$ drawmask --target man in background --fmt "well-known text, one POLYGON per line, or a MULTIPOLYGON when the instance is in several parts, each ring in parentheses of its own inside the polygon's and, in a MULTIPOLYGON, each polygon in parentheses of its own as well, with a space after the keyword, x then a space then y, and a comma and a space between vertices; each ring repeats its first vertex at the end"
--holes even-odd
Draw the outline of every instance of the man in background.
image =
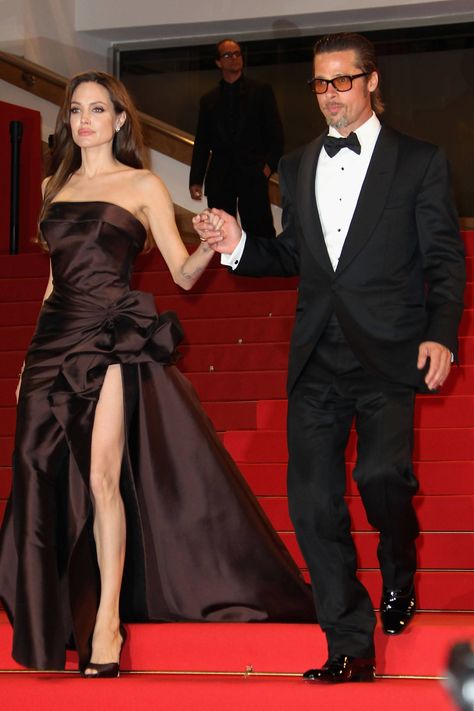
POLYGON ((238 210, 243 228, 250 233, 265 237, 274 237, 275 233, 268 191, 268 179, 276 169, 283 150, 283 131, 274 95, 271 86, 248 78, 243 73, 243 59, 240 45, 232 39, 224 39, 216 45, 216 65, 221 70, 222 78, 218 86, 203 96, 201 100, 190 174, 190 195, 195 200, 202 200, 204 182, 208 206, 221 208, 235 217, 238 210))

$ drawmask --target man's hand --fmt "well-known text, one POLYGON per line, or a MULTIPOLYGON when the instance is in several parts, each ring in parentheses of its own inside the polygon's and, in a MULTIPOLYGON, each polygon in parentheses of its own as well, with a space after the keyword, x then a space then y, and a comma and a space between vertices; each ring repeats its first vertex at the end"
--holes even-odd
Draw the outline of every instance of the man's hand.
POLYGON ((429 368, 425 378, 425 383, 430 390, 434 390, 442 386, 449 374, 451 366, 451 353, 449 349, 439 343, 428 341, 420 344, 418 356, 417 367, 420 370, 424 368, 429 357, 430 363, 429 368))
POLYGON ((212 210, 205 211, 193 217, 193 225, 201 241, 205 242, 217 252, 227 254, 231 254, 237 246, 240 241, 242 235, 242 231, 235 218, 224 211, 213 207, 212 210))
POLYGON ((202 198, 202 186, 200 185, 191 185, 189 189, 190 191, 191 198, 194 200, 201 200, 202 198))

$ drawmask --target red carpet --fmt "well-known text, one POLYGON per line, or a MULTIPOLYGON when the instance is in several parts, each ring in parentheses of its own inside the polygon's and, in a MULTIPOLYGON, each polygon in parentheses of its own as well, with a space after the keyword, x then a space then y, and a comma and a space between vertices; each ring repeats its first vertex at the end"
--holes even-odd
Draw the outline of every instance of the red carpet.
POLYGON ((109 709, 113 711, 142 711, 156 709, 171 711, 303 711, 349 709, 353 711, 413 711, 455 711, 455 707, 438 681, 414 680, 384 680, 371 684, 356 684, 339 687, 314 687, 298 679, 276 677, 270 680, 263 678, 141 676, 122 676, 119 680, 87 681, 70 677, 33 676, 19 679, 11 675, 0 679, 3 711, 22 711, 31 707, 38 711, 83 711, 87 709, 109 709))
MULTIPOLYGON (((141 257, 135 286, 155 293, 160 310, 173 309, 180 315, 187 335, 181 366, 196 387, 206 409, 277 530, 306 575, 288 516, 285 494, 285 387, 287 351, 295 300, 296 280, 270 279, 236 279, 217 265, 208 270, 192 294, 184 294, 174 285, 158 254, 141 257)), ((443 673, 447 651, 454 641, 474 636, 474 439, 474 321, 473 311, 474 233, 465 233, 470 283, 466 291, 466 311, 461 328, 460 361, 442 395, 419 398, 416 415, 415 467, 420 480, 420 494, 415 501, 421 524, 417 586, 420 608, 433 611, 420 614, 404 636, 390 639, 377 632, 378 674, 438 677, 443 673)), ((389 679, 341 688, 310 686, 296 677, 150 676, 124 674, 121 680, 97 684, 62 675, 0 674, 1 708, 7 711, 35 705, 38 709, 82 709, 105 703, 111 708, 221 709, 350 709, 393 711, 397 709, 441 710, 454 708, 438 681, 389 679)), ((132 625, 124 659, 124 669, 220 671, 243 672, 249 665, 257 672, 297 673, 324 660, 325 642, 317 626, 291 625, 132 625)), ((14 421, 14 395, 17 373, 33 329, 47 274, 47 260, 41 254, 15 257, 0 256, 0 452, 0 517, 10 486, 10 463, 14 421)), ((375 553, 376 535, 369 526, 350 476, 355 456, 356 437, 353 433, 347 452, 348 498, 359 556, 360 574, 377 608, 380 594, 380 580, 375 553)), ((0 623, 0 669, 14 669, 10 656, 11 630, 4 617, 0 623)))
MULTIPOLYGON (((319 629, 312 625, 173 624, 128 626, 129 640, 123 659, 124 672, 120 680, 93 682, 78 679, 76 674, 0 674, 0 690, 2 694, 2 709, 8 711, 34 704, 38 711, 58 709, 77 710, 104 703, 113 709, 154 708, 218 711, 225 709, 300 710, 315 708, 398 711, 403 703, 407 709, 449 710, 454 708, 438 680, 392 679, 399 676, 430 677, 442 675, 448 648, 461 637, 474 634, 473 616, 424 614, 418 616, 406 634, 399 638, 387 638, 377 631, 378 673, 383 676, 373 684, 357 684, 341 687, 313 686, 302 681, 298 674, 325 656, 325 642, 319 629), (136 674, 126 674, 131 668, 136 674), (180 671, 183 675, 171 674, 180 671)), ((14 669, 9 657, 11 630, 5 620, 0 625, 0 669, 14 669)), ((70 664, 74 669, 74 655, 70 654, 70 664)))

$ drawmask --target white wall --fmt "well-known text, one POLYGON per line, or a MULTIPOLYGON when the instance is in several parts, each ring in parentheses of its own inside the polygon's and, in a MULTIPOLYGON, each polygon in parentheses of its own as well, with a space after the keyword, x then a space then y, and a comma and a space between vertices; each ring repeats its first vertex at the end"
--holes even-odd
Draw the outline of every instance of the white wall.
POLYGON ((383 10, 386 17, 396 17, 403 22, 404 17, 447 17, 456 13, 460 15, 473 10, 471 0, 387 0, 291 0, 258 0, 238 0, 206 0, 199 2, 192 0, 182 0, 173 3, 168 0, 101 0, 81 0, 76 5, 76 26, 78 30, 93 30, 117 28, 145 27, 190 24, 229 22, 242 19, 275 21, 280 18, 298 26, 304 16, 310 18, 343 12, 354 13, 369 10, 378 14, 383 10))
POLYGON ((76 31, 75 22, 76 0, 0 0, 0 50, 15 53, 65 76, 91 68, 106 69, 108 64, 107 53, 111 41, 76 31))
POLYGON ((92 68, 111 69, 110 50, 114 43, 142 42, 194 44, 232 34, 240 39, 304 34, 309 35, 344 29, 364 30, 411 25, 474 21, 474 1, 469 0, 290 0, 174 0, 57 0, 0 0, 0 50, 14 52, 66 76, 92 68))
POLYGON ((24 25, 24 0, 0 0, 0 47, 5 51, 21 54, 23 50, 25 32, 24 25))

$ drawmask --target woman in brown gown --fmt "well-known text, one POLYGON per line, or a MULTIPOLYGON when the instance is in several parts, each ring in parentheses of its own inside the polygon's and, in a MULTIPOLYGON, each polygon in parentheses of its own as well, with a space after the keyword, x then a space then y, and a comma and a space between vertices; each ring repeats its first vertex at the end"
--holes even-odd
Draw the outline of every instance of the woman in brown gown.
POLYGON ((44 181, 40 236, 51 257, 51 274, 35 332, 26 357, 19 390, 12 491, 0 535, 0 595, 14 628, 13 656, 20 664, 39 669, 63 669, 67 646, 78 649, 80 668, 86 676, 117 675, 120 652, 125 636, 120 621, 302 621, 314 618, 311 595, 291 558, 266 519, 201 408, 192 387, 173 364, 182 332, 175 313, 157 314, 152 295, 129 289, 133 263, 151 236, 161 252, 176 283, 189 290, 214 254, 203 242, 190 256, 177 233, 171 201, 161 180, 143 167, 143 151, 136 113, 121 82, 104 73, 85 73, 72 78, 57 122, 52 176, 44 181))

